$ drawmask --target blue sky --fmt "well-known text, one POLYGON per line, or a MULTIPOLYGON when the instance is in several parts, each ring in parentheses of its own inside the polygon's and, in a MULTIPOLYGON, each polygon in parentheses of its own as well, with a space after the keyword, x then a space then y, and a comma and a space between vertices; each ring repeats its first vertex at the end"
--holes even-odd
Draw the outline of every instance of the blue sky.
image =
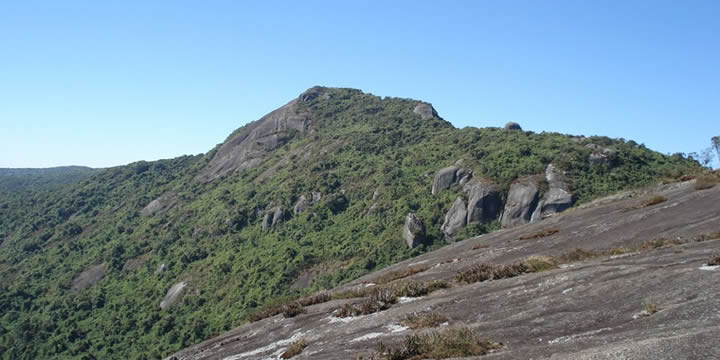
POLYGON ((204 1, 20 1, 0 3, 0 167, 42 167, 74 164, 101 167, 205 152, 224 139, 231 131, 281 105, 313 85, 359 88, 376 95, 414 98, 432 102, 440 115, 457 126, 501 126, 508 121, 517 121, 527 130, 629 138, 664 153, 700 151, 710 145, 710 137, 720 132, 720 1, 377 1, 344 2, 309 0, 278 2, 204 1))

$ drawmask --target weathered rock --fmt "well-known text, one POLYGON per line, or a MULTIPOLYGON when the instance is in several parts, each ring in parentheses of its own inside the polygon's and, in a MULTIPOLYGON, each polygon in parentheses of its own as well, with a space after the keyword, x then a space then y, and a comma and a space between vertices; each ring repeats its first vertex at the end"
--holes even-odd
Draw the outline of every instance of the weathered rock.
POLYGON ((305 92, 297 98, 237 131, 230 139, 223 143, 206 167, 196 176, 197 180, 205 182, 211 181, 221 176, 245 169, 250 169, 258 166, 267 156, 269 152, 286 143, 290 140, 291 134, 296 131, 301 133, 307 131, 311 125, 312 120, 309 112, 298 109, 297 103, 309 101, 315 98, 322 93, 322 88, 316 87, 305 92))
POLYGON ((456 179, 458 184, 462 186, 471 180, 473 176, 473 174, 471 170, 466 168, 460 168, 456 173, 456 179))
POLYGON ((271 226, 275 226, 276 225, 284 220, 284 213, 283 209, 279 207, 275 207, 275 208, 271 210, 273 215, 272 220, 271 226))
POLYGON ((505 124, 504 129, 505 130, 522 130, 521 126, 518 123, 514 122, 509 122, 505 124))
POLYGON ((380 195, 380 190, 379 188, 377 189, 373 192, 372 199, 374 201, 378 199, 380 195))
POLYGON ((413 248, 423 242, 425 237, 425 229, 423 224, 421 220, 413 213, 408 213, 405 219, 403 230, 403 237, 407 243, 408 247, 413 248))
POLYGON ((263 218, 262 225, 262 230, 266 230, 270 228, 272 224, 272 219, 273 215, 269 213, 266 213, 263 218))
POLYGON ((574 197, 571 192, 566 174, 559 170, 550 163, 546 169, 545 175, 549 188, 545 193, 540 201, 531 218, 531 221, 536 221, 548 216, 565 210, 571 207, 574 203, 574 197))
POLYGON ((476 222, 483 224, 491 222, 498 218, 502 207, 501 197, 496 185, 488 181, 474 179, 464 186, 464 190, 467 194, 468 198, 467 219, 468 224, 476 222))
POLYGON ((77 276, 72 280, 70 289, 73 291, 76 291, 88 288, 94 285, 102 279, 105 275, 107 271, 107 267, 106 263, 102 263, 97 265, 92 266, 86 269, 77 276))
POLYGON ((187 281, 181 281, 172 285, 164 297, 160 304, 160 308, 163 310, 168 308, 174 304, 181 296, 185 290, 187 286, 187 281))
POLYGON ((441 230, 445 235, 448 240, 461 229, 466 226, 467 222, 467 208, 465 203, 461 197, 458 197, 453 204, 449 211, 445 214, 444 222, 441 227, 441 230))
POLYGON ((321 200, 322 198, 322 194, 319 192, 312 192, 312 203, 315 203, 321 200))
POLYGON ((457 181, 456 174, 459 168, 455 166, 451 166, 438 170, 434 178, 431 193, 436 194, 440 191, 448 188, 457 181))
POLYGON ((605 148, 600 151, 595 151, 589 155, 588 160, 592 165, 599 165, 603 164, 607 165, 612 164, 616 157, 616 151, 606 148, 605 148))
POLYGON ((141 210, 140 213, 143 216, 149 216, 164 212, 170 209, 177 203, 177 199, 174 193, 165 193, 156 199, 152 201, 141 210))
POLYGON ((163 273, 166 268, 166 265, 163 263, 159 265, 154 272, 154 275, 159 275, 163 273))
POLYGON ((310 205, 308 201, 304 195, 301 195, 297 201, 296 202, 293 208, 293 213, 296 215, 301 213, 305 211, 308 207, 310 205))
POLYGON ((527 223, 531 221, 532 214, 537 206, 538 200, 538 190, 537 179, 531 176, 518 179, 512 183, 508 194, 501 222, 502 228, 510 227, 527 223))
POLYGON ((420 115, 423 120, 425 120, 433 117, 437 117, 438 115, 434 108, 433 108, 431 104, 427 103, 420 103, 414 108, 413 112, 416 114, 420 115))

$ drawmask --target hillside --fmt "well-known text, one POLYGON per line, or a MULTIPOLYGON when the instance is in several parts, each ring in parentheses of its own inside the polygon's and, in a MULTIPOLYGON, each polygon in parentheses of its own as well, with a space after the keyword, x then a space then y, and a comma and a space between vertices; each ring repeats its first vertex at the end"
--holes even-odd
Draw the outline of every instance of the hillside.
MULTIPOLYGON (((469 239, 394 265, 331 291, 333 300, 306 306, 303 312, 291 318, 280 314, 240 327, 166 358, 170 360, 247 359, 276 359, 300 340, 306 345, 296 359, 413 359, 412 350, 424 334, 444 333, 471 328, 485 341, 502 343, 481 359, 561 358, 566 359, 714 359, 720 357, 717 339, 720 301, 717 297, 720 268, 720 186, 697 191, 693 181, 620 194, 542 221, 469 239), (447 286, 431 292, 399 295, 386 310, 347 317, 337 317, 346 304, 362 304, 367 298, 346 296, 349 291, 372 293, 368 289, 390 289, 399 292, 442 281, 447 286), (546 265, 535 272, 511 273, 508 278, 460 280, 458 275, 488 263, 500 267, 529 260, 546 265), (659 196, 666 198, 660 204, 647 205, 647 200, 659 196), (379 343, 385 344, 385 352, 378 352, 379 343)), ((457 351, 470 349, 461 337, 450 342, 457 351)))
POLYGON ((702 171, 697 163, 679 156, 665 156, 628 140, 521 131, 518 126, 456 129, 426 103, 415 100, 372 96, 358 90, 315 87, 264 117, 241 128, 207 154, 109 168, 54 191, 3 194, 0 200, 0 351, 3 359, 66 358, 158 358, 237 326, 270 303, 337 286, 381 268, 478 234, 553 219, 553 214, 617 191, 676 179, 702 171))
POLYGON ((0 193, 8 194, 22 190, 38 190, 45 187, 60 186, 77 182, 90 176, 98 170, 87 167, 77 166, 61 166, 63 167, 43 168, 0 168, 0 193))

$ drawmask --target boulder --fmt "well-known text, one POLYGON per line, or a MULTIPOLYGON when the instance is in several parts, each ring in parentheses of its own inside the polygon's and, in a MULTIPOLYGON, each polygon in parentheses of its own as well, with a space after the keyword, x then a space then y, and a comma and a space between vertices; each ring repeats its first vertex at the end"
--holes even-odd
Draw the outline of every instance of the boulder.
POLYGON ((270 228, 272 224, 272 214, 268 213, 266 213, 263 218, 262 225, 262 230, 266 230, 270 228))
POLYGON ((436 194, 440 191, 448 188, 455 183, 457 178, 456 174, 459 168, 455 166, 450 166, 445 168, 444 168, 437 171, 433 182, 431 193, 436 194))
POLYGON ((444 222, 441 227, 441 231, 446 235, 446 239, 452 239, 452 236, 467 225, 467 208, 465 203, 461 197, 458 197, 453 204, 449 211, 445 214, 444 222))
POLYGON ((505 130, 522 130, 521 126, 518 123, 514 122, 509 122, 505 124, 504 129, 505 130))
POLYGON ((425 120, 433 117, 437 117, 438 115, 434 108, 433 108, 431 104, 427 103, 420 103, 414 108, 413 113, 420 115, 421 119, 425 120))
POLYGON ((483 181, 474 179, 464 186, 464 190, 468 196, 467 219, 468 224, 477 222, 483 224, 491 222, 498 218, 500 213, 502 204, 500 194, 495 184, 488 181, 483 181))
POLYGON ((156 214, 165 212, 170 209, 176 204, 177 200, 175 194, 171 193, 166 193, 153 200, 144 207, 139 213, 143 216, 151 216, 156 214))
POLYGON ((180 282, 173 284, 167 292, 160 304, 160 308, 163 310, 168 308, 174 304, 180 298, 187 286, 187 281, 180 281, 180 282))
POLYGON ((318 192, 312 192, 312 203, 315 203, 321 200, 322 198, 322 193, 318 192))
POLYGON ((154 275, 159 275, 163 273, 166 267, 167 266, 163 263, 159 265, 154 272, 154 275))
POLYGON ((599 165, 603 164, 608 165, 612 164, 616 157, 616 153, 614 150, 607 148, 603 148, 602 150, 594 151, 589 155, 588 160, 592 165, 599 165))
POLYGON ((461 186, 465 184, 471 180, 473 176, 473 174, 471 170, 466 168, 460 168, 456 173, 456 177, 457 183, 461 185, 461 186))
POLYGON ((421 220, 413 213, 408 213, 405 219, 403 230, 403 237, 407 243, 408 247, 413 248, 423 242, 425 237, 425 229, 423 224, 421 220))
POLYGON ((307 199, 304 195, 301 195, 295 204, 293 208, 293 214, 297 215, 305 211, 308 207, 310 205, 308 200, 307 199))
POLYGON ((501 224, 503 228, 510 227, 527 223, 531 221, 532 214, 537 206, 538 200, 538 186, 536 177, 531 176, 518 179, 511 184, 504 210, 502 217, 501 224))
POLYGON ((76 291, 88 288, 94 285, 101 280, 105 276, 107 271, 107 267, 106 263, 102 263, 97 265, 92 266, 86 269, 73 279, 70 286, 71 291, 76 291))
POLYGON ((531 218, 531 221, 536 221, 555 213, 561 212, 571 207, 574 203, 574 196, 570 191, 569 182, 566 174, 555 167, 551 163, 546 167, 545 176, 548 183, 549 187, 540 201, 531 218))
POLYGON ((272 210, 272 221, 271 226, 274 226, 284 220, 284 213, 281 207, 276 207, 272 210))

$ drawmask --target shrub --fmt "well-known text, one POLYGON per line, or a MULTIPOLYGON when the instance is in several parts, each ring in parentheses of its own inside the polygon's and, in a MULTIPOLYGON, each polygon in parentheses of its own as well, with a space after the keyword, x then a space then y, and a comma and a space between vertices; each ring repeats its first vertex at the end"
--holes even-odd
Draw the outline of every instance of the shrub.
POLYGON ((560 231, 557 229, 544 229, 531 234, 526 234, 519 237, 518 240, 535 239, 549 236, 557 233, 560 231))
POLYGON ((503 344, 490 341, 483 339, 470 329, 466 327, 454 328, 423 334, 407 336, 403 344, 396 348, 388 348, 382 343, 378 343, 378 352, 372 356, 389 360, 398 360, 421 359, 429 358, 434 359, 443 359, 459 357, 464 357, 484 355, 494 350, 502 348, 503 344))
POLYGON ((712 266, 716 266, 720 265, 720 253, 718 253, 711 256, 712 257, 708 260, 708 264, 706 265, 712 266))
POLYGON ((658 204, 664 202, 668 200, 666 197, 658 195, 649 198, 643 203, 643 207, 646 207, 658 204))
POLYGON ((305 313, 305 310, 301 304, 297 302, 291 302, 282 306, 282 313, 285 318, 290 318, 294 317, 303 313, 305 313))
POLYGON ((454 279, 457 281, 470 283, 501 279, 513 277, 521 275, 525 273, 531 272, 531 268, 526 263, 521 262, 518 263, 502 265, 484 264, 477 264, 459 272, 454 279))
POLYGON ((704 175, 702 176, 701 176, 696 179, 695 188, 697 190, 702 190, 709 189, 715 186, 718 181, 719 183, 720 179, 718 177, 711 175, 704 175))
POLYGON ((287 349, 281 354, 281 358, 284 359, 289 359, 299 354, 308 346, 307 342, 303 339, 301 339, 296 341, 289 345, 287 349))
POLYGON ((378 276, 372 281, 377 284, 384 284, 400 279, 425 271, 429 268, 426 266, 416 266, 407 268, 409 269, 392 271, 385 274, 378 276))
POLYGON ((440 325, 449 321, 447 317, 436 312, 431 312, 427 313, 413 313, 408 315, 401 323, 402 325, 406 326, 411 329, 425 328, 432 327, 436 327, 440 325))

